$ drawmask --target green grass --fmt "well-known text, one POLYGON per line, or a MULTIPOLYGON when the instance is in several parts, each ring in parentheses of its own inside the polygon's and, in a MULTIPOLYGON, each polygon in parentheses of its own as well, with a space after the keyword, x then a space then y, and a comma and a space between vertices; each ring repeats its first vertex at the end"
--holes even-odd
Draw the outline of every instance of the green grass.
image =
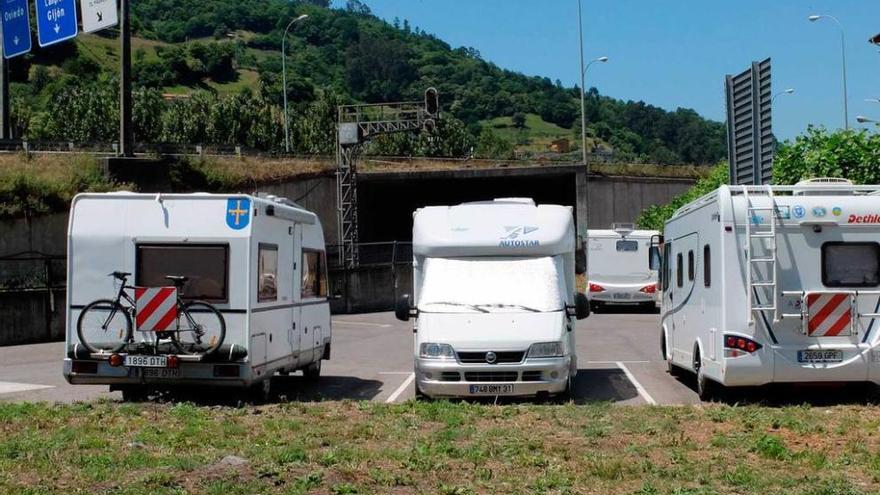
POLYGON ((468 494, 472 493, 735 494, 863 495, 880 491, 880 416, 873 407, 790 408, 734 407, 613 407, 603 403, 587 405, 517 405, 495 406, 443 402, 388 405, 363 402, 292 403, 252 408, 201 407, 190 404, 124 404, 103 402, 71 405, 0 404, 0 493, 32 493, 109 492, 131 494, 164 493, 419 493, 468 494), (246 459, 244 466, 222 461, 229 455, 246 459))
POLYGON ((482 125, 491 129, 498 135, 516 144, 518 149, 532 151, 547 151, 547 146, 556 139, 565 138, 573 140, 574 136, 572 130, 563 128, 555 124, 545 121, 539 116, 535 114, 526 114, 526 127, 518 130, 513 124, 511 117, 500 117, 480 122, 482 125))

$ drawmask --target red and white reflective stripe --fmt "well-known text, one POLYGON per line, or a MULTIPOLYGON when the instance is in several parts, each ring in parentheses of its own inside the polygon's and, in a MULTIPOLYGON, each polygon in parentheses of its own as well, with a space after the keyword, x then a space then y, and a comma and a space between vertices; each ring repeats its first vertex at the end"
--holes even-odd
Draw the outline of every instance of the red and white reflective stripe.
POLYGON ((842 293, 813 293, 807 295, 807 302, 809 314, 807 333, 810 336, 820 337, 825 336, 837 336, 852 325, 852 300, 851 295, 842 293))
POLYGON ((138 331, 151 332, 158 332, 172 330, 172 326, 176 324, 177 318, 177 289, 173 287, 162 287, 154 288, 136 287, 135 291, 136 309, 136 327, 138 331))

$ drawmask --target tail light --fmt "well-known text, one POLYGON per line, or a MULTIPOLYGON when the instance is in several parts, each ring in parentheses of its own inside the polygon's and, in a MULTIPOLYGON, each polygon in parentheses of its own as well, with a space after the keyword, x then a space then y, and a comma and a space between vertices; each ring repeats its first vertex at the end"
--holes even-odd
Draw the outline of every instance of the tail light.
POLYGON ((727 335, 726 334, 724 344, 726 357, 737 357, 746 353, 750 354, 755 352, 762 348, 762 345, 748 338, 739 336, 727 335))
POLYGON ((605 288, 597 284, 591 283, 589 285, 589 292, 596 292, 596 293, 605 291, 605 288))
POLYGON ((638 290, 641 292, 647 294, 655 294, 657 290, 657 284, 653 284, 645 286, 638 290))
POLYGON ((114 367, 118 367, 123 365, 124 361, 123 356, 122 356, 118 354, 112 354, 109 358, 109 362, 110 366, 114 367))
POLYGON ((168 368, 178 368, 179 366, 179 360, 178 356, 174 355, 169 355, 166 362, 168 368))

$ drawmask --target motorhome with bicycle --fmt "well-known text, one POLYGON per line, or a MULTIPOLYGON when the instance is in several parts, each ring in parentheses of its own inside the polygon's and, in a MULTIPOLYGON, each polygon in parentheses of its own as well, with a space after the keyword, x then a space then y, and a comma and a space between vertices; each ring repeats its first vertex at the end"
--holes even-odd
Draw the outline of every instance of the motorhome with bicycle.
POLYGON ((575 231, 571 208, 554 205, 536 205, 531 199, 500 199, 491 201, 418 209, 414 215, 413 248, 414 295, 403 296, 397 307, 398 319, 415 319, 414 357, 417 395, 432 397, 517 396, 547 396, 568 392, 578 369, 575 341, 575 322, 589 315, 589 304, 583 294, 578 294, 575 282, 575 231))
POLYGON ((330 359, 331 329, 324 237, 317 215, 286 199, 267 195, 157 194, 110 193, 77 195, 71 206, 68 243, 67 330, 64 375, 71 384, 106 384, 129 398, 143 397, 150 389, 208 385, 247 388, 259 399, 269 396, 272 375, 302 370, 311 380, 319 377, 322 360, 330 359))
POLYGON ((658 294, 658 271, 652 268, 646 255, 654 239, 659 236, 659 231, 637 230, 633 224, 618 223, 607 230, 589 230, 587 238, 588 297, 594 310, 607 306, 641 306, 655 309, 659 303, 658 294))
POLYGON ((699 396, 710 399, 720 386, 736 387, 783 383, 880 383, 880 329, 877 324, 880 290, 880 186, 855 186, 841 179, 817 179, 790 186, 725 186, 679 209, 665 226, 663 243, 661 352, 672 372, 683 369, 697 374, 699 396))

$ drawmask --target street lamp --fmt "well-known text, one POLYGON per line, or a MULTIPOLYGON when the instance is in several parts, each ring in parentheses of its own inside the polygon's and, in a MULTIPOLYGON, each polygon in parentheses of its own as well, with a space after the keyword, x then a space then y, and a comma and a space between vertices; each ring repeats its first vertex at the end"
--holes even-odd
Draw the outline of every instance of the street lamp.
POLYGON ((880 123, 876 120, 865 117, 860 115, 856 117, 857 122, 862 124, 867 123, 880 123))
POLYGON ((880 99, 876 98, 870 98, 863 100, 866 102, 876 103, 880 103, 880 99))
POLYGON ((849 130, 848 111, 848 99, 846 65, 845 36, 845 31, 843 26, 837 18, 831 15, 810 15, 808 18, 810 22, 815 22, 823 18, 827 18, 832 20, 839 26, 841 35, 841 42, 842 64, 844 103, 845 125, 845 129, 849 130))
POLYGON ((287 53, 286 46, 286 42, 289 31, 294 24, 309 17, 307 14, 303 14, 290 22, 285 29, 282 41, 282 61, 283 83, 284 122, 285 144, 285 149, 286 153, 290 153, 291 149, 289 127, 289 118, 287 81, 286 64, 286 57, 287 53))
POLYGON ((583 43, 582 41, 581 58, 581 65, 582 69, 581 80, 581 93, 582 133, 582 156, 584 164, 587 164, 586 128, 585 105, 585 87, 586 73, 595 62, 604 63, 608 62, 609 58, 606 56, 599 57, 590 61, 585 67, 583 64, 583 43))
POLYGON ((771 105, 776 98, 783 95, 789 94, 793 94, 796 90, 793 88, 789 88, 775 94, 771 99, 771 105))

